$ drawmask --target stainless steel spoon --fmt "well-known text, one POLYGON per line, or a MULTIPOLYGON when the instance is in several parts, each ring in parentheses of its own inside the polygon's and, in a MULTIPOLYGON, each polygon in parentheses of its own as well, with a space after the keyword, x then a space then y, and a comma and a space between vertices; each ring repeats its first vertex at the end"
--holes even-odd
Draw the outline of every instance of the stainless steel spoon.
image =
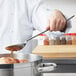
POLYGON ((27 40, 26 41, 25 43, 18 44, 12 45, 5 47, 6 50, 15 51, 21 50, 26 44, 26 43, 32 39, 40 35, 41 34, 42 34, 48 31, 48 29, 32 37, 27 40))
MULTIPOLYGON (((40 35, 41 34, 42 34, 48 31, 48 29, 32 37, 25 41, 27 42, 19 44, 13 45, 8 46, 4 49, 12 51, 16 51, 20 50, 25 47, 26 43, 32 39, 40 35)), ((69 21, 70 20, 74 17, 76 16, 74 15, 70 17, 66 20, 69 21)))

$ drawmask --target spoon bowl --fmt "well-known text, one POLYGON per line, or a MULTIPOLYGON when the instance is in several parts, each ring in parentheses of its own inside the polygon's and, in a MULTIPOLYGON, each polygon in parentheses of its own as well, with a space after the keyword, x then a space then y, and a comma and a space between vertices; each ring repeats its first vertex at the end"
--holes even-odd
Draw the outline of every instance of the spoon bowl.
POLYGON ((27 43, 22 43, 24 44, 19 44, 8 46, 5 48, 6 50, 13 51, 17 51, 22 49, 26 44, 27 43))

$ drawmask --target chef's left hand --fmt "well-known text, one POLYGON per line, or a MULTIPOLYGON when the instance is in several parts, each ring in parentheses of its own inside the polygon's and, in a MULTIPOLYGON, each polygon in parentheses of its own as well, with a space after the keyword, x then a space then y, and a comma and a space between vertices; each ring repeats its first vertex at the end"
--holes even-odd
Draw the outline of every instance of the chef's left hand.
POLYGON ((66 26, 66 20, 62 12, 58 10, 55 10, 51 15, 48 21, 48 25, 47 29, 49 29, 51 31, 59 31, 64 30, 64 29, 66 26))

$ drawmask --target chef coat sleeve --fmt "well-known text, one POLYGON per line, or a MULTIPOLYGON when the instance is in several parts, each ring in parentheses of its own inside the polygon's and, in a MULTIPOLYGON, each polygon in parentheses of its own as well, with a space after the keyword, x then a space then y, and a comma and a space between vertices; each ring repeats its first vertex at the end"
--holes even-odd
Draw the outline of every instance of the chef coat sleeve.
POLYGON ((53 10, 51 9, 50 0, 40 0, 34 7, 32 13, 32 23, 34 28, 41 31, 45 30, 47 25, 48 25, 48 20, 50 15, 53 10))
MULTIPOLYGON (((31 8, 31 14, 30 15, 32 16, 30 16, 33 27, 38 30, 43 31, 45 30, 48 24, 48 21, 51 14, 55 9, 52 9, 51 6, 51 0, 31 0, 34 2, 30 5, 32 5, 31 8)), ((66 17, 66 16, 65 15, 65 17, 66 17)), ((68 17, 67 16, 67 18, 68 18, 68 17)))

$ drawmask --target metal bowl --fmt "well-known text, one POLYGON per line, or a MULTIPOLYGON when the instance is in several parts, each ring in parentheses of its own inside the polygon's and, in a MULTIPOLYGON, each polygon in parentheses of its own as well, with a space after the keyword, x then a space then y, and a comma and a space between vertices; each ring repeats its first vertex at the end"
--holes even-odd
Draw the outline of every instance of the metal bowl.
MULTIPOLYGON (((14 54, 14 58, 19 59, 25 59, 29 61, 25 63, 8 64, 0 64, 0 76, 26 76, 24 75, 31 76, 42 76, 42 73, 48 71, 53 71, 55 69, 56 65, 55 63, 42 63, 43 57, 38 55, 32 54, 28 54, 16 53, 18 54, 14 54)), ((0 54, 0 57, 8 57, 11 55, 9 54, 0 54)))

